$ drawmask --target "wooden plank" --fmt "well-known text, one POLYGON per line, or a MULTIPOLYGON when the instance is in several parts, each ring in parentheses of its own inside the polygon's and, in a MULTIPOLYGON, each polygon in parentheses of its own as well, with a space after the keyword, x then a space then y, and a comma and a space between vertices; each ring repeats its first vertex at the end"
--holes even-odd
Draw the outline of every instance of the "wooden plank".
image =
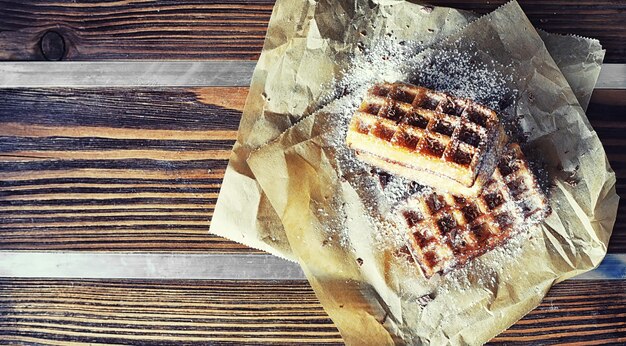
MULTIPOLYGON (((207 234, 208 227, 226 165, 229 151, 236 138, 236 131, 248 88, 81 88, 77 89, 0 89, 0 217, 0 250, 60 250, 213 252, 242 252, 253 251, 232 242, 207 234)), ((617 193, 626 193, 626 142, 623 135, 625 128, 626 90, 597 90, 594 94, 588 111, 590 120, 603 142, 612 166, 618 176, 617 193)), ((626 252, 626 206, 622 203, 609 252, 626 252)))
POLYGON ((16 89, 0 91, 0 217, 1 249, 40 249, 175 251, 198 252, 212 251, 227 252, 256 252, 238 244, 208 234, 208 227, 230 151, 234 141, 247 88, 212 88, 210 93, 201 89, 16 89))
MULTIPOLYGON (((174 4, 163 0, 144 2, 95 2, 64 0, 28 1, 2 0, 0 7, 0 60, 47 60, 160 59, 232 59, 255 60, 260 55, 269 19, 274 4, 274 0, 235 0, 188 1, 174 4)), ((626 3, 618 1, 530 0, 519 0, 520 4, 535 25, 547 31, 565 34, 575 34, 598 38, 607 50, 606 62, 626 63, 626 3)), ((448 6, 485 13, 503 4, 506 0, 487 1, 483 0, 458 1, 450 0, 432 0, 435 5, 448 6)))
POLYGON ((170 281, 164 280, 142 281, 102 280, 28 280, 0 279, 0 339, 4 341, 51 344, 66 342, 121 344, 149 344, 160 345, 217 343, 238 344, 245 342, 256 344, 275 344, 320 343, 339 344, 341 339, 334 325, 322 308, 306 281, 269 282, 247 281, 170 281))
MULTIPOLYGON (((70 342, 122 344, 149 344, 153 345, 222 343, 285 344, 307 343, 326 344, 341 344, 341 338, 332 322, 325 313, 306 281, 233 281, 107 280, 70 280, 0 279, 0 338, 5 341, 51 345, 70 342)), ((554 287, 540 306, 508 330, 491 341, 495 344, 582 343, 587 345, 599 342, 626 343, 626 281, 594 281, 567 281, 554 287)))
POLYGON ((626 344, 626 281, 610 282, 600 280, 598 281, 566 281, 553 287, 540 306, 499 336, 492 340, 493 344, 508 345, 540 345, 552 344, 575 345, 614 344, 626 344))
POLYGON ((53 58, 68 60, 142 59, 257 59, 261 51, 268 22, 274 4, 273 0, 197 1, 187 1, 179 4, 166 1, 132 2, 95 2, 62 0, 58 1, 0 1, 0 60, 45 60, 48 52, 60 51, 62 54, 51 54, 53 58), (45 37, 50 31, 60 36, 60 40, 54 35, 45 37), (43 47, 42 41, 48 43, 43 47))

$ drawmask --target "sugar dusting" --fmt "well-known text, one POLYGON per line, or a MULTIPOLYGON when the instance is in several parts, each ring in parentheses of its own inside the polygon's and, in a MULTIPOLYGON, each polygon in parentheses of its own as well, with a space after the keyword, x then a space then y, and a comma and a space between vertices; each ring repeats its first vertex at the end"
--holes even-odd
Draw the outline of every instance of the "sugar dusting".
MULTIPOLYGON (((375 245, 380 251, 396 250, 406 245, 406 228, 394 218, 396 208, 411 194, 431 192, 430 188, 421 186, 403 178, 390 175, 383 181, 373 168, 359 160, 345 144, 346 133, 350 119, 359 106, 368 89, 375 83, 400 81, 423 86, 455 96, 468 98, 492 108, 505 117, 514 92, 509 87, 512 77, 488 62, 469 48, 444 50, 426 49, 421 44, 387 38, 354 53, 347 69, 341 72, 342 77, 334 82, 333 92, 325 99, 329 105, 322 110, 329 115, 325 138, 336 151, 336 163, 342 178, 348 181, 361 196, 371 222, 376 230, 374 235, 375 245)), ((517 258, 529 236, 529 232, 520 232, 503 246, 491 251, 478 261, 472 260, 465 266, 446 274, 444 280, 440 277, 434 280, 438 294, 453 289, 457 290, 467 288, 476 283, 492 286, 506 274, 500 270, 517 258)), ((344 243, 347 238, 347 231, 341 228, 343 223, 337 222, 335 232, 344 243)))

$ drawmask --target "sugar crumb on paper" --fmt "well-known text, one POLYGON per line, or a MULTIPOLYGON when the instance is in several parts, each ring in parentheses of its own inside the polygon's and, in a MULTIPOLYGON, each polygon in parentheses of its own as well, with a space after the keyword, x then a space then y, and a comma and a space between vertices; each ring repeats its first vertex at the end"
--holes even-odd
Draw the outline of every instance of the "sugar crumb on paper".
MULTIPOLYGON (((440 50, 424 47, 418 42, 402 41, 387 37, 371 45, 355 51, 348 68, 341 72, 340 77, 333 85, 334 94, 328 95, 326 102, 331 104, 322 110, 327 114, 326 141, 336 152, 336 165, 343 179, 347 180, 360 195, 367 211, 369 219, 376 230, 373 236, 376 248, 382 251, 394 251, 406 246, 406 230, 391 216, 394 208, 410 195, 421 191, 426 194, 430 189, 403 178, 378 172, 373 168, 357 159, 352 151, 344 144, 349 121, 361 102, 368 89, 375 83, 399 81, 419 85, 459 97, 469 98, 499 112, 509 123, 504 125, 510 132, 515 130, 515 120, 508 114, 515 91, 510 89, 512 75, 504 73, 505 69, 500 69, 483 62, 485 58, 470 49, 454 49, 440 50)), ((466 266, 445 275, 448 279, 444 285, 439 285, 439 290, 469 287, 475 279, 487 285, 494 279, 493 275, 474 275, 478 272, 489 273, 496 268, 502 268, 506 261, 514 260, 527 236, 520 232, 503 247, 490 251, 488 258, 492 259, 489 263, 473 261, 466 266)), ((335 217, 329 220, 330 232, 337 235, 343 246, 347 246, 349 238, 345 223, 335 217)), ((417 266, 412 263, 413 268, 418 271, 417 266)))

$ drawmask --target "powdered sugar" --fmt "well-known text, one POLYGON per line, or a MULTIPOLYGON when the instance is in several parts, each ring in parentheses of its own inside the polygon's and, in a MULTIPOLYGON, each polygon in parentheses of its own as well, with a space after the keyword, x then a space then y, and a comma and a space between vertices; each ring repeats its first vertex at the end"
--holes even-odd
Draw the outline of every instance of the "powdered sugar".
MULTIPOLYGON (((406 230, 395 217, 394 209, 410 195, 420 191, 430 194, 430 188, 425 188, 403 178, 390 175, 382 182, 379 174, 370 166, 357 159, 353 152, 344 145, 349 121, 359 106, 368 89, 374 84, 384 82, 406 82, 445 92, 457 97, 465 97, 486 105, 500 113, 505 113, 512 102, 514 91, 507 86, 511 84, 511 75, 504 73, 508 69, 484 62, 485 58, 467 47, 460 49, 443 49, 425 48, 420 43, 400 41, 388 37, 370 46, 356 51, 347 69, 343 71, 332 87, 334 93, 328 95, 327 100, 328 106, 321 110, 327 117, 326 139, 329 145, 336 150, 336 164, 342 177, 348 181, 359 194, 366 207, 371 222, 376 229, 374 236, 376 246, 382 251, 400 248, 406 244, 406 230)), ((516 241, 510 240, 504 251, 511 253, 516 241)), ((347 239, 346 232, 338 224, 337 231, 342 234, 341 239, 347 239)))
POLYGON ((503 281, 508 281, 511 279, 508 268, 517 262, 524 246, 528 244, 532 245, 531 240, 539 230, 539 227, 532 227, 523 232, 518 232, 503 246, 497 247, 481 257, 477 260, 471 261, 465 266, 449 273, 447 278, 441 282, 441 284, 436 286, 436 295, 445 294, 452 290, 456 291, 468 289, 474 285, 478 285, 484 287, 490 291, 495 291, 498 284, 503 281))

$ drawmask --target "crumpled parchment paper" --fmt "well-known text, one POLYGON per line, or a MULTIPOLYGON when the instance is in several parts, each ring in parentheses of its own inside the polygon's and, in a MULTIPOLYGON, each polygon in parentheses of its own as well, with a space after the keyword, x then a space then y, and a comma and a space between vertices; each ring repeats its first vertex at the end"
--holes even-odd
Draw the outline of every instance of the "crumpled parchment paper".
MULTIPOLYGON (((423 40, 424 44, 435 42, 451 34, 476 17, 471 13, 443 7, 427 7, 403 1, 380 1, 376 3, 323 0, 319 1, 294 1, 278 0, 275 5, 270 21, 263 50, 255 69, 239 129, 237 141, 234 146, 225 175, 210 227, 211 232, 255 248, 295 261, 279 217, 258 184, 246 161, 251 152, 274 139, 296 122, 319 108, 322 97, 328 93, 328 83, 339 74, 360 42, 368 42, 394 31, 399 38, 423 40)), ((275 179, 287 179, 278 175, 275 179)))
POLYGON ((474 18, 471 14, 450 9, 425 7, 407 2, 385 1, 374 4, 357 2, 340 6, 335 3, 288 3, 279 1, 272 17, 265 49, 254 77, 241 125, 239 139, 234 149, 210 231, 300 262, 320 300, 348 343, 432 343, 475 344, 484 342, 512 324, 537 305, 552 284, 595 267, 603 258, 616 213, 615 177, 608 165, 602 146, 589 124, 580 105, 586 105, 598 75, 603 52, 597 41, 577 37, 542 34, 545 44, 514 1, 466 26, 474 18), (395 254, 376 251, 373 238, 375 230, 367 219, 362 199, 352 185, 340 177, 333 161, 333 149, 324 137, 324 128, 332 117, 332 104, 308 117, 320 107, 325 85, 340 72, 358 43, 365 29, 373 40, 393 31, 400 38, 419 38, 436 46, 471 38, 475 49, 486 52, 500 64, 515 66, 518 95, 516 112, 524 119, 522 125, 531 135, 528 141, 544 155, 553 188, 551 200, 554 212, 532 239, 522 245, 518 260, 497 271, 489 271, 490 253, 476 260, 487 264, 480 273, 468 276, 464 285, 455 285, 442 279, 435 288, 404 264, 395 254), (344 215, 350 247, 328 238, 329 221, 344 215), (317 212, 321 207, 333 212, 321 215, 317 212))

